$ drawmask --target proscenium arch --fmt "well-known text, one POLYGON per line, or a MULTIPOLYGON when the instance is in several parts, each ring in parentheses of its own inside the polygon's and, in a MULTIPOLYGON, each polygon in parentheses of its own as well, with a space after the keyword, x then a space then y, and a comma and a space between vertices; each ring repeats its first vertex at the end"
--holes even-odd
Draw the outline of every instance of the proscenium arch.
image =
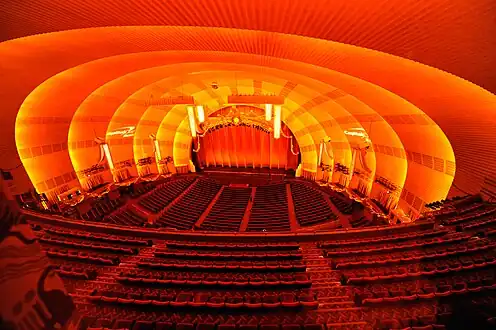
MULTIPOLYGON (((349 59, 345 58, 344 62, 349 61, 347 60, 349 59)), ((363 75, 363 71, 361 71, 361 75, 363 75)), ((287 36, 286 35, 286 37, 287 37, 287 36)), ((355 61, 355 63, 356 63, 356 62, 355 61)), ((341 62, 341 64, 342 64, 342 63, 341 62)), ((355 67, 355 69, 356 69, 356 68, 355 67)), ((380 79, 380 78, 379 77, 379 79, 380 79)))

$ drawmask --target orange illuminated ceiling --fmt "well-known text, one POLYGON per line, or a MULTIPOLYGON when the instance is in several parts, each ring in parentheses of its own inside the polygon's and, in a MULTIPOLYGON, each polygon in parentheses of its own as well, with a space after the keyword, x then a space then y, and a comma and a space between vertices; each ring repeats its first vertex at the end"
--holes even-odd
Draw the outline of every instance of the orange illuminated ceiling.
MULTIPOLYGON (((7 156, 0 159, 0 168, 14 168, 21 159, 29 177, 39 191, 47 191, 63 185, 78 185, 72 172, 94 156, 95 150, 81 147, 95 135, 124 124, 138 127, 132 144, 112 147, 117 158, 138 158, 151 152, 141 144, 151 132, 164 139, 165 151, 174 155, 175 160, 187 159, 189 139, 184 110, 178 106, 160 110, 138 106, 152 94, 165 96, 179 93, 193 95, 212 109, 222 104, 233 91, 279 93, 286 97, 284 120, 295 134, 302 149, 302 160, 307 170, 316 171, 316 146, 325 135, 333 138, 333 156, 344 164, 351 161, 350 145, 342 131, 354 127, 364 127, 375 145, 371 157, 377 175, 388 178, 404 189, 404 209, 446 197, 453 180, 459 189, 473 193, 485 187, 485 182, 496 175, 496 142, 492 133, 496 127, 496 76, 496 64, 496 2, 484 0, 475 2, 462 0, 334 1, 243 1, 184 0, 178 1, 82 1, 78 4, 68 1, 29 1, 6 0, 0 3, 0 88, 2 95, 2 121, 1 146, 7 156), (219 80, 219 91, 210 89, 210 82, 219 80)), ((26 190, 29 181, 20 168, 15 175, 18 191, 26 190)))

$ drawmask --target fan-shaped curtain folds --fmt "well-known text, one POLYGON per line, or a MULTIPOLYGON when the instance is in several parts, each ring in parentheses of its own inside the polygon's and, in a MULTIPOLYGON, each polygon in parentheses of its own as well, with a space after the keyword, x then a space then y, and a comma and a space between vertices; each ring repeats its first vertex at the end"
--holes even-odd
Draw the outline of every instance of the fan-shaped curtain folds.
POLYGON ((282 136, 278 139, 274 139, 273 134, 259 128, 241 125, 237 126, 233 125, 210 131, 203 136, 194 141, 194 150, 198 150, 198 159, 202 167, 217 167, 254 168, 289 169, 296 169, 298 160, 298 146, 290 131, 284 126, 284 133, 287 137, 282 136))

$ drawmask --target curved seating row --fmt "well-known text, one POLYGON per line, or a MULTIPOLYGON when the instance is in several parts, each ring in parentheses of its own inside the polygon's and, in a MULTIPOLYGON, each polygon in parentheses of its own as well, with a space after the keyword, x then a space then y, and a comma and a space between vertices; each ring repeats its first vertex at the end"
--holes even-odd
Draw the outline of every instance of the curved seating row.
POLYGON ((298 182, 291 182, 290 186, 296 217, 301 226, 308 226, 317 224, 336 219, 337 217, 333 212, 322 194, 322 192, 313 188, 306 184, 298 182))
POLYGON ((51 248, 47 250, 44 250, 46 254, 49 258, 59 258, 67 260, 72 260, 82 262, 86 262, 95 264, 110 265, 115 265, 119 264, 120 260, 119 258, 112 256, 105 256, 94 254, 90 254, 85 252, 75 251, 59 250, 51 248))
POLYGON ((493 257, 491 261, 485 261, 478 263, 471 262, 465 264, 461 263, 452 267, 447 265, 439 267, 433 267, 428 265, 416 271, 410 272, 405 272, 393 274, 371 275, 356 274, 355 276, 348 274, 346 280, 346 284, 358 285, 375 282, 388 281, 407 280, 420 277, 425 278, 433 276, 443 276, 451 274, 457 274, 462 271, 467 271, 481 269, 491 267, 496 265, 496 259, 493 257))
POLYGON ((177 274, 161 274, 157 276, 151 276, 151 274, 144 274, 122 273, 115 279, 122 283, 137 285, 141 284, 146 285, 169 286, 180 286, 203 287, 207 288, 212 287, 237 288, 249 288, 254 289, 258 288, 289 287, 311 287, 311 280, 304 274, 292 274, 285 276, 279 276, 273 275, 269 276, 247 277, 217 276, 210 274, 201 274, 189 276, 186 273, 181 276, 177 274))
POLYGON ((251 195, 252 189, 250 188, 237 188, 225 187, 200 227, 201 230, 224 231, 232 231, 237 232, 240 228, 241 222, 244 216, 251 195))
POLYGON ((434 229, 436 230, 431 230, 419 232, 414 232, 408 233, 374 237, 372 238, 357 239, 347 240, 341 240, 329 242, 318 242, 318 247, 323 248, 339 248, 360 245, 379 244, 383 243, 398 242, 419 239, 438 236, 442 236, 448 233, 448 229, 434 229))
POLYGON ((165 307, 176 308, 189 308, 242 309, 246 308, 251 310, 255 309, 290 308, 318 308, 318 301, 315 296, 304 294, 297 296, 289 293, 264 295, 253 294, 247 295, 234 295, 227 293, 223 296, 213 296, 209 293, 205 292, 197 293, 187 292, 183 292, 176 295, 169 294, 157 296, 150 296, 135 298, 124 292, 119 296, 114 292, 110 295, 105 292, 94 291, 87 298, 94 303, 118 304, 136 307, 156 307, 161 308, 165 307))
POLYGON ((163 209, 175 199, 195 181, 195 177, 190 177, 188 178, 184 178, 173 180, 163 184, 156 188, 156 190, 149 195, 144 197, 140 200, 138 204, 145 209, 153 213, 158 213, 163 209))
POLYGON ((275 324, 272 323, 268 324, 245 324, 223 323, 217 324, 212 322, 204 323, 188 323, 161 321, 132 320, 126 319, 98 319, 86 318, 82 320, 83 329, 94 330, 112 329, 135 330, 325 330, 325 325, 323 324, 275 324))
POLYGON ((295 260, 303 258, 301 252, 297 251, 275 252, 204 252, 189 251, 185 252, 180 251, 160 250, 156 250, 154 254, 157 257, 185 259, 203 259, 226 260, 267 260, 290 259, 295 260))
POLYGON ((333 250, 325 250, 324 255, 328 257, 339 256, 344 256, 365 254, 382 253, 414 249, 431 247, 446 244, 451 244, 463 242, 469 240, 473 236, 469 234, 457 233, 452 235, 443 237, 427 238, 422 240, 418 240, 414 242, 402 242, 394 244, 377 244, 376 247, 369 247, 360 249, 350 248, 337 248, 333 250))
POLYGON ((269 232, 278 231, 290 231, 288 203, 286 189, 286 185, 283 183, 257 187, 255 196, 247 229, 248 232, 259 231, 265 231, 269 232))
POLYGON ((289 243, 285 242, 281 243, 235 243, 231 244, 221 243, 201 243, 179 242, 167 242, 166 245, 168 248, 181 249, 206 250, 217 250, 252 251, 265 250, 263 251, 278 250, 298 250, 301 246, 297 243, 289 243))
POLYGON ((490 242, 486 240, 480 240, 475 242, 470 242, 460 246, 450 247, 446 249, 431 249, 424 251, 410 251, 397 255, 389 255, 371 258, 367 258, 366 260, 348 261, 331 261, 331 267, 337 269, 353 267, 375 267, 384 266, 390 264, 420 262, 426 260, 445 258, 458 255, 474 253, 494 248, 496 244, 495 242, 490 242))
POLYGON ((158 261, 153 259, 149 261, 141 261, 136 264, 142 268, 147 268, 167 270, 183 270, 211 272, 228 271, 256 271, 258 272, 277 271, 281 272, 286 271, 296 272, 294 271, 305 271, 307 266, 303 263, 274 261, 270 262, 242 262, 220 263, 209 261, 195 261, 189 262, 183 261, 179 264, 177 260, 172 260, 169 262, 158 261))
POLYGON ((111 224, 123 226, 131 226, 142 227, 144 223, 146 223, 147 219, 136 214, 130 210, 119 210, 119 211, 111 214, 104 217, 103 221, 111 224))
POLYGON ((51 237, 47 235, 38 238, 41 243, 49 244, 53 244, 72 248, 81 249, 88 249, 97 251, 101 251, 113 253, 124 254, 136 254, 139 250, 135 248, 122 247, 105 244, 81 241, 75 241, 64 239, 59 239, 55 237, 51 237))
POLYGON ((461 224, 474 220, 478 218, 484 217, 495 214, 496 212, 496 207, 488 207, 477 212, 454 217, 442 220, 443 223, 449 225, 456 225, 461 224))
POLYGON ((180 230, 191 230, 195 223, 206 209, 221 188, 219 184, 214 181, 200 178, 194 185, 188 194, 182 196, 180 200, 169 209, 157 220, 157 224, 164 227, 174 228, 180 230))
POLYGON ((386 303, 390 303, 395 304, 401 302, 415 302, 415 301, 432 299, 446 297, 457 295, 464 295, 470 293, 487 292, 496 291, 496 284, 493 282, 486 284, 475 281, 468 284, 464 282, 457 283, 454 285, 441 285, 433 286, 428 289, 424 288, 424 290, 415 292, 410 292, 404 295, 400 292, 385 292, 383 297, 377 295, 377 293, 373 294, 369 292, 365 292, 357 295, 357 302, 364 305, 368 305, 386 303))
POLYGON ((56 268, 56 272, 57 272, 59 276, 64 277, 83 280, 93 280, 95 279, 97 275, 97 271, 94 269, 85 269, 81 267, 74 267, 65 265, 61 265, 56 268))
POLYGON ((97 234, 75 230, 58 228, 54 227, 49 227, 47 228, 43 228, 42 230, 50 234, 85 239, 85 240, 98 241, 121 244, 125 245, 129 245, 152 246, 152 240, 146 240, 137 238, 129 237, 125 237, 113 235, 97 233, 97 234))

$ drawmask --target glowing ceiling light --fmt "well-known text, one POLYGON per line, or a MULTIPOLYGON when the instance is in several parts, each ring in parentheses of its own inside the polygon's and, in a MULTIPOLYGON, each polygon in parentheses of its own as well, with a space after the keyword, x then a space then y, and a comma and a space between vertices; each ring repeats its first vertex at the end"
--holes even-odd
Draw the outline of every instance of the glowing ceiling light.
POLYGON ((103 144, 102 143, 102 147, 110 169, 113 170, 114 168, 114 166, 110 152, 109 147, 107 143, 103 144))
POLYGON ((189 123, 192 137, 196 137, 196 126, 195 119, 194 110, 193 106, 187 106, 188 115, 189 119, 189 123))
POLYGON ((197 109, 198 120, 201 124, 202 123, 205 121, 205 117, 204 108, 202 105, 199 105, 195 108, 197 109))
POLYGON ((266 121, 270 121, 272 117, 272 109, 273 105, 271 104, 265 104, 265 117, 266 121))
POLYGON ((281 112, 282 110, 281 105, 275 105, 274 108, 274 137, 275 139, 279 139, 280 138, 281 130, 281 112))

